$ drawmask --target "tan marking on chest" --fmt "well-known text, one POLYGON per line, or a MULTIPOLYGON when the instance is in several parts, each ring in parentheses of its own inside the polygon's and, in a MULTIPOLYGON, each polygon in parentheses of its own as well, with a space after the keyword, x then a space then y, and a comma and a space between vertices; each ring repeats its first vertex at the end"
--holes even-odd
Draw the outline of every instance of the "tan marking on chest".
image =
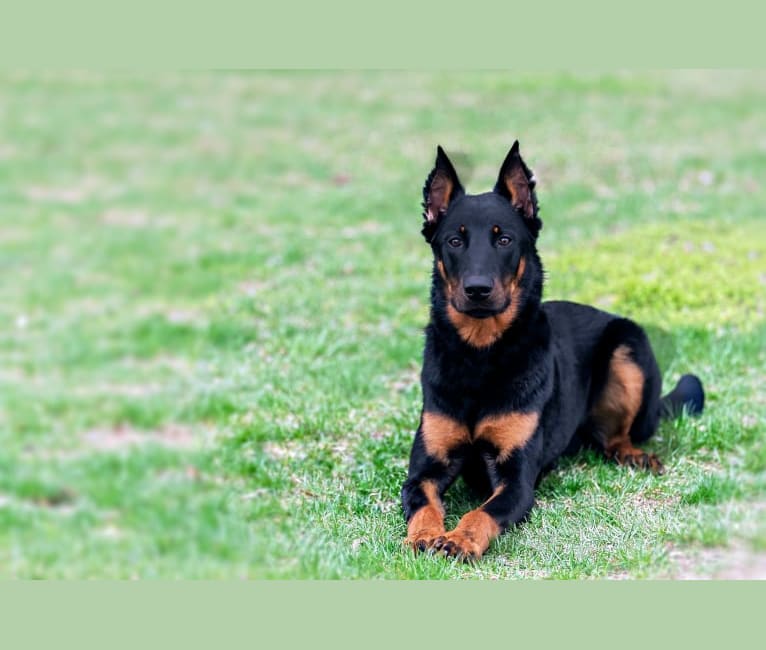
POLYGON ((470 442, 470 436, 467 426, 447 416, 438 413, 424 412, 422 418, 421 431, 424 444, 427 454, 447 465, 449 452, 461 445, 470 442))
POLYGON ((492 416, 481 420, 476 427, 474 438, 486 440, 499 449, 498 462, 503 462, 509 458, 513 451, 524 446, 536 431, 539 421, 539 413, 512 413, 502 415, 492 416))

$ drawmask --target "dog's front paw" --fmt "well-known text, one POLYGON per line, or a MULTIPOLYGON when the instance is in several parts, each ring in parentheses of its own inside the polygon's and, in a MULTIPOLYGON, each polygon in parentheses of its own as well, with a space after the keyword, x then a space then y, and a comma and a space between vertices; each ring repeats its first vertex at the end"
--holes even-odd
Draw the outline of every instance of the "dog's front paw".
POLYGON ((665 469, 659 458, 653 453, 648 453, 636 448, 631 448, 626 450, 619 450, 611 456, 618 464, 630 467, 635 467, 648 470, 655 474, 660 475, 665 474, 665 469))
POLYGON ((466 561, 471 561, 479 559, 482 555, 485 549, 482 545, 477 542, 472 534, 468 531, 463 531, 456 529, 437 538, 431 547, 437 552, 447 557, 452 557, 466 561))
POLYGON ((424 529, 420 529, 409 534, 405 540, 405 544, 409 545, 415 552, 424 552, 432 548, 437 539, 441 538, 445 531, 444 530, 424 529))

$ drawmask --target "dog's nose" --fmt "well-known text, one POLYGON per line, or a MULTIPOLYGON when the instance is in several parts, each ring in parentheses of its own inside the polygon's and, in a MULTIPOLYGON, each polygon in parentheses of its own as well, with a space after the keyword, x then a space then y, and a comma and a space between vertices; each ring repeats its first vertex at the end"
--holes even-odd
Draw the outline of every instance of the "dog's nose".
POLYGON ((483 300, 489 297, 493 287, 493 283, 491 278, 487 276, 468 276, 464 282, 464 290, 469 299, 476 301, 483 300))

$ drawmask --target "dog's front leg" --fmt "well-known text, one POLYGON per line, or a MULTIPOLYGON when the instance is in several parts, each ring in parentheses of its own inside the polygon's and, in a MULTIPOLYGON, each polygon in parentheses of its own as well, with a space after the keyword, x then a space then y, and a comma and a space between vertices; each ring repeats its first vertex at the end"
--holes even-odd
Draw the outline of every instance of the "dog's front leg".
POLYGON ((538 470, 536 444, 532 444, 528 448, 517 450, 507 459, 492 459, 489 463, 492 467, 494 490, 491 496, 478 508, 469 512, 462 517, 455 529, 434 540, 432 547, 446 556, 470 560, 479 559, 488 548, 491 542, 510 526, 524 519, 532 507, 534 500, 534 486, 538 470))
POLYGON ((408 477, 402 488, 402 504, 408 527, 405 542, 416 550, 424 551, 432 547, 435 540, 445 534, 442 496, 457 476, 463 464, 463 456, 459 448, 468 441, 468 429, 458 422, 445 416, 424 412, 416 434, 410 458, 408 477))

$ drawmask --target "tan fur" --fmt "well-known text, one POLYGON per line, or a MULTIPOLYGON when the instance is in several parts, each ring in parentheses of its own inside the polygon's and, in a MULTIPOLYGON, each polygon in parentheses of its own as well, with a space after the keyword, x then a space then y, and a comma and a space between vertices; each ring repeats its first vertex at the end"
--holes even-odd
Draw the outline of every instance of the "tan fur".
POLYGON ((453 419, 438 413, 424 412, 422 418, 422 437, 427 453, 444 464, 448 464, 448 455, 451 450, 462 444, 470 442, 470 436, 468 428, 463 424, 453 419))
POLYGON ((619 444, 628 439, 631 425, 641 405, 644 377, 639 367, 630 359, 629 348, 624 344, 614 350, 610 361, 607 382, 600 398, 593 408, 593 415, 599 424, 598 433, 608 451, 610 445, 619 444))
POLYGON ((444 534, 444 508, 438 493, 437 484, 433 481, 424 481, 421 486, 428 503, 417 511, 409 521, 406 542, 413 546, 421 542, 429 546, 434 539, 444 534))
POLYGON ((647 453, 634 446, 630 438, 630 429, 641 406, 643 397, 644 375, 640 368, 630 357, 630 350, 625 344, 616 348, 610 361, 607 383, 599 400, 594 406, 591 414, 595 422, 595 435, 602 442, 607 457, 613 458, 620 464, 645 467, 659 474, 665 470, 656 455, 647 453))
POLYGON ((488 417, 480 421, 476 427, 475 434, 475 439, 485 439, 499 449, 498 462, 503 462, 508 459, 514 450, 523 447, 535 432, 539 421, 539 413, 513 413, 488 417))
MULTIPOLYGON (((525 270, 525 258, 522 257, 515 275, 505 287, 510 299, 509 305, 502 313, 486 318, 480 319, 471 317, 458 311, 452 304, 451 300, 454 289, 447 281, 447 315, 463 340, 473 347, 482 348, 488 347, 500 338, 516 317, 519 305, 519 285, 525 270)), ((444 268, 442 263, 440 270, 444 278, 444 268)))
POLYGON ((442 547, 450 543, 454 546, 456 555, 475 558, 480 558, 492 542, 502 531, 493 518, 481 509, 476 509, 463 516, 454 530, 447 533, 438 541, 438 546, 442 547))
POLYGON ((447 275, 446 272, 443 261, 438 259, 437 263, 437 267, 440 274, 445 283, 447 299, 450 300, 454 291, 454 287, 447 275))

